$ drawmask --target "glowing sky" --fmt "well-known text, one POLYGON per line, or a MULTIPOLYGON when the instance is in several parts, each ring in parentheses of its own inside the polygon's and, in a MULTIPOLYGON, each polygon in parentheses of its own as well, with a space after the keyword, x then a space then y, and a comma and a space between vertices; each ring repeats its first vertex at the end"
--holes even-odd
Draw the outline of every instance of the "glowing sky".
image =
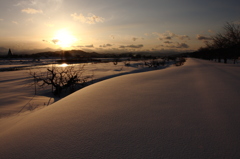
POLYGON ((0 0, 0 52, 4 52, 9 48, 16 51, 37 50, 66 49, 71 49, 90 50, 98 52, 113 52, 140 51, 153 52, 158 51, 165 52, 170 50, 187 51, 195 50, 204 45, 203 41, 208 39, 211 36, 221 31, 226 22, 240 23, 240 0, 156 0, 0 0))

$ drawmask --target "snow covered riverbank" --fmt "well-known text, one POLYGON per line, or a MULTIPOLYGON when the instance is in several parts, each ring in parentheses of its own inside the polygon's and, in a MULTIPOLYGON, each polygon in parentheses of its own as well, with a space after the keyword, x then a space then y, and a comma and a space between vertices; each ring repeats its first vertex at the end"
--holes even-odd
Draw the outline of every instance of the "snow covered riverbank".
POLYGON ((178 67, 171 67, 167 69, 153 71, 135 74, 124 75, 99 82, 74 93, 48 107, 26 115, 13 116, 8 118, 2 118, 0 121, 0 155, 2 159, 9 158, 239 158, 240 154, 239 150, 240 144, 240 120, 239 116, 240 108, 239 92, 240 88, 240 67, 235 65, 226 65, 195 59, 188 59, 185 65, 178 67))
MULTIPOLYGON (((37 108, 41 108, 51 104, 57 101, 62 98, 54 96, 51 92, 51 87, 46 87, 43 89, 37 89, 37 94, 35 95, 34 87, 33 83, 33 79, 30 75, 30 70, 33 72, 46 71, 46 68, 54 66, 57 67, 63 67, 58 64, 50 64, 54 60, 46 61, 41 61, 41 63, 35 63, 31 61, 19 62, 21 61, 17 60, 9 63, 9 61, 6 61, 0 65, 0 69, 17 68, 23 67, 27 69, 15 71, 8 71, 0 72, 0 108, 0 118, 5 117, 11 115, 33 110, 37 108)), ((125 74, 148 71, 154 70, 151 68, 149 68, 143 65, 143 61, 131 61, 129 66, 125 66, 124 62, 119 62, 116 66, 112 62, 106 63, 95 63, 75 64, 76 69, 84 65, 84 69, 83 76, 93 75, 92 82, 96 82, 113 77, 125 74)), ((157 68, 162 69, 171 65, 171 62, 164 66, 157 68)))

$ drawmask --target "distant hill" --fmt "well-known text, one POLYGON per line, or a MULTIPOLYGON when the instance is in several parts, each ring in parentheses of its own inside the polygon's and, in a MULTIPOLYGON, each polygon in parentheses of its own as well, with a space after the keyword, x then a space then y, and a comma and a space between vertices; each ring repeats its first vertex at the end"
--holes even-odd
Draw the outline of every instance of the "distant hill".
MULTIPOLYGON (((182 53, 184 52, 173 52, 175 51, 169 52, 135 52, 117 53, 104 53, 90 52, 86 52, 82 50, 58 50, 56 51, 47 51, 39 52, 31 54, 27 53, 15 54, 11 57, 16 58, 20 57, 31 58, 39 58, 46 57, 44 58, 55 57, 63 57, 67 59, 70 58, 70 59, 75 58, 73 59, 86 58, 116 58, 120 57, 139 58, 143 57, 146 58, 158 57, 171 56, 176 56, 184 54, 182 53)), ((7 51, 4 56, 4 54, 0 54, 0 57, 7 57, 7 51)), ((189 53, 184 53, 186 54, 188 54, 189 53)))
POLYGON ((36 53, 32 55, 37 56, 52 57, 59 57, 63 55, 63 56, 67 55, 65 56, 81 57, 97 57, 101 56, 100 54, 93 52, 94 53, 90 53, 80 50, 68 50, 66 51, 51 51, 36 53))

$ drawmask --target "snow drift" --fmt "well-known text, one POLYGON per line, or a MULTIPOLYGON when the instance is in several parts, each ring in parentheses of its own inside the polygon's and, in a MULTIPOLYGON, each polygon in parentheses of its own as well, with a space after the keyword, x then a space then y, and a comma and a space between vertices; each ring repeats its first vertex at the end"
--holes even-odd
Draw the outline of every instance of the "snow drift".
POLYGON ((16 116, 0 119, 0 155, 2 159, 8 158, 240 158, 239 148, 240 144, 240 121, 239 117, 240 103, 239 97, 240 83, 239 67, 232 65, 226 65, 194 59, 188 59, 185 65, 180 67, 171 67, 167 69, 122 76, 110 79, 94 84, 79 91, 45 108, 26 115, 16 116))

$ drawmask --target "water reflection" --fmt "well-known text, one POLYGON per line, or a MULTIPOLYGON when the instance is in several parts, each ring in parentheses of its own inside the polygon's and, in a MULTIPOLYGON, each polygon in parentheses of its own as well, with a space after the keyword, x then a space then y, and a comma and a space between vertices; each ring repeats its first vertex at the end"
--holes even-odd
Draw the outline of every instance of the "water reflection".
POLYGON ((64 64, 59 65, 59 67, 67 67, 69 65, 66 63, 62 63, 64 64))

